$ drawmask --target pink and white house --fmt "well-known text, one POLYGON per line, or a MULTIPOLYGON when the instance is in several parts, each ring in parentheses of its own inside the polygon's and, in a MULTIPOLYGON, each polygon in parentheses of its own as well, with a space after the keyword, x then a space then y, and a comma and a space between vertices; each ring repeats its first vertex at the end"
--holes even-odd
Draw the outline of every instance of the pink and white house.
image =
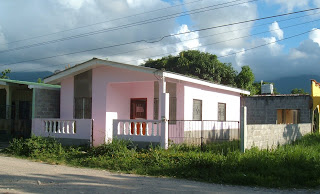
MULTIPOLYGON (((90 142, 94 145, 105 143, 116 137, 122 139, 130 139, 136 142, 144 142, 157 144, 167 148, 170 135, 174 129, 168 131, 169 125, 178 125, 178 121, 195 120, 201 122, 205 120, 213 120, 219 122, 208 128, 220 130, 233 127, 226 121, 235 121, 237 126, 240 119, 240 95, 250 93, 240 89, 213 83, 170 72, 139 66, 125 64, 94 58, 88 61, 54 74, 44 79, 44 83, 61 85, 60 96, 60 118, 45 119, 37 118, 33 119, 32 130, 35 135, 52 136, 72 141, 82 140, 90 142)), ((182 135, 187 135, 185 130, 182 135)))

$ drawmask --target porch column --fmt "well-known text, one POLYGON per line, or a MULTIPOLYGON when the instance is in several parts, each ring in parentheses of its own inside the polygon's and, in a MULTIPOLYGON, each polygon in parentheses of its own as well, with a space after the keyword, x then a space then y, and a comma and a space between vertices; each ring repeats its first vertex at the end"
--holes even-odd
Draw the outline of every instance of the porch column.
POLYGON ((6 92, 6 119, 10 119, 11 117, 11 110, 12 94, 12 89, 8 84, 5 88, 6 92))
POLYGON ((159 81, 159 114, 159 118, 162 122, 161 123, 161 147, 165 148, 166 150, 168 147, 168 128, 169 110, 169 95, 170 94, 166 93, 166 86, 165 77, 162 77, 159 81))

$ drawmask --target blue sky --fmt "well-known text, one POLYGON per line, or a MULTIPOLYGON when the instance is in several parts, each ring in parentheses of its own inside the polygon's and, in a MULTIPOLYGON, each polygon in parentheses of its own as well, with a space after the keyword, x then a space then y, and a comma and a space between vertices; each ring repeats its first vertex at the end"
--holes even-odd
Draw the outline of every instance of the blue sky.
POLYGON ((280 14, 320 7, 320 0, 241 0, 237 1, 229 0, 119 0, 110 1, 100 0, 49 0, 45 1, 33 0, 25 1, 19 0, 1 1, 0 12, 0 70, 9 68, 13 71, 53 71, 64 68, 68 65, 74 65, 95 57, 137 65, 142 63, 149 58, 157 58, 171 54, 175 55, 184 50, 196 49, 217 55, 221 61, 232 64, 239 72, 242 66, 249 65, 255 74, 257 80, 268 80, 277 78, 310 74, 320 74, 320 68, 317 68, 320 60, 320 29, 320 14, 314 14, 320 11, 307 12, 312 15, 303 13, 244 24, 168 37, 160 41, 161 37, 194 30, 280 14), (164 20, 153 22, 148 21, 167 17, 177 13, 189 12, 205 8, 203 12, 180 17, 171 17, 164 20), (280 40, 307 31, 312 31, 302 35, 285 41, 275 42, 280 40), (209 8, 219 3, 231 6, 213 10, 209 8), (127 44, 138 40, 142 41, 134 44, 127 44), (295 27, 285 28, 292 25, 299 25, 295 27), (260 48, 249 50, 256 47, 260 48))

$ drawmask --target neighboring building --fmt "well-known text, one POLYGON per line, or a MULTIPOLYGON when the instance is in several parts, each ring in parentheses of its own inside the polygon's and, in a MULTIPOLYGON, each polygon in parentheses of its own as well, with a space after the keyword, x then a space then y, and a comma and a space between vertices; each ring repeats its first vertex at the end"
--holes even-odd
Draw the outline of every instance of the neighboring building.
POLYGON ((30 137, 31 133, 31 124, 32 118, 43 118, 48 117, 53 118, 57 118, 60 116, 60 112, 59 108, 60 100, 59 96, 60 92, 60 86, 52 85, 47 84, 13 80, 7 79, 0 79, 0 135, 10 137, 30 137))
POLYGON ((313 126, 313 130, 319 132, 320 130, 319 118, 320 110, 319 112, 320 98, 320 83, 319 83, 315 80, 311 80, 311 95, 313 102, 312 110, 314 115, 313 126))
POLYGON ((170 135, 168 131, 168 125, 177 125, 177 120, 192 120, 196 121, 207 120, 213 120, 224 123, 219 125, 221 130, 230 128, 226 122, 234 120, 238 124, 240 117, 240 94, 250 94, 249 92, 240 89, 217 84, 173 73, 150 68, 119 63, 95 58, 57 73, 44 79, 45 83, 61 85, 60 119, 33 119, 33 132, 37 135, 47 136, 51 135, 55 137, 78 140, 82 142, 89 141, 96 145, 108 142, 114 137, 129 139, 139 142, 151 142, 155 144, 160 143, 163 147, 167 146, 170 135))
POLYGON ((247 107, 247 111, 246 140, 246 148, 257 147, 263 149, 277 148, 277 146, 287 144, 295 141, 305 135, 312 132, 312 113, 311 115, 312 101, 310 95, 290 94, 283 95, 262 95, 242 97, 241 101, 241 105, 247 107))
POLYGON ((282 95, 262 95, 250 96, 242 97, 241 101, 241 105, 247 107, 247 124, 290 124, 307 123, 311 123, 311 117, 312 99, 310 95, 292 94, 286 94, 282 95))

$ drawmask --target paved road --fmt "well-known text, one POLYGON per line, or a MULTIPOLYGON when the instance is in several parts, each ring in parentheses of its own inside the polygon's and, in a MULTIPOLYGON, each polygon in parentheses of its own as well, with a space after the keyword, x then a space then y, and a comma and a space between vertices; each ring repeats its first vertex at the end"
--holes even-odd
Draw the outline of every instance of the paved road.
POLYGON ((180 180, 169 178, 160 178, 132 175, 112 173, 107 171, 91 169, 69 167, 60 165, 52 165, 25 160, 2 156, 0 156, 0 193, 286 193, 290 192, 303 193, 307 192, 314 193, 319 193, 320 191, 308 190, 282 190, 244 187, 240 186, 229 186, 216 184, 212 184, 190 181, 180 180))

